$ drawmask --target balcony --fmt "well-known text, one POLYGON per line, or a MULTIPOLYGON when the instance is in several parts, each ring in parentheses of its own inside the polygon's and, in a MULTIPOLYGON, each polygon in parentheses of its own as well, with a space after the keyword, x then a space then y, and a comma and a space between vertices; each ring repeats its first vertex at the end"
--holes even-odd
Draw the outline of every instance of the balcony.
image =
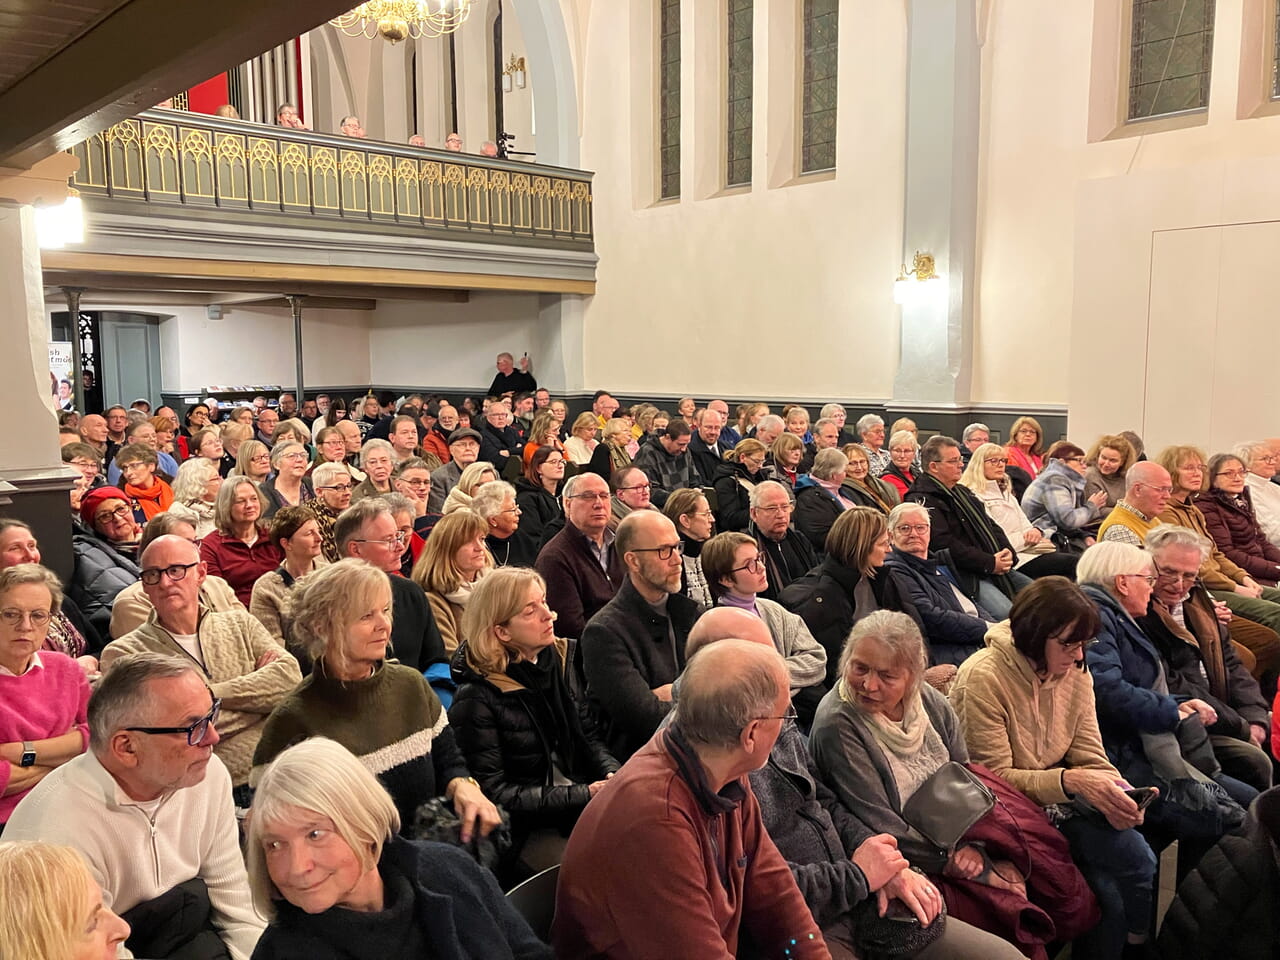
MULTIPOLYGON (((72 183, 84 196, 89 233, 85 247, 46 255, 46 266, 57 274, 130 267, 126 259, 215 261, 287 268, 292 263, 313 268, 352 268, 374 283, 377 271, 420 273, 423 286, 468 286, 478 277, 484 287, 585 293, 593 291, 595 262, 592 216, 592 173, 578 170, 328 135, 169 110, 149 110, 89 138, 70 151, 81 161, 72 183), (504 284, 503 277, 537 282, 504 284)), ((262 273, 246 269, 245 279, 262 273)))

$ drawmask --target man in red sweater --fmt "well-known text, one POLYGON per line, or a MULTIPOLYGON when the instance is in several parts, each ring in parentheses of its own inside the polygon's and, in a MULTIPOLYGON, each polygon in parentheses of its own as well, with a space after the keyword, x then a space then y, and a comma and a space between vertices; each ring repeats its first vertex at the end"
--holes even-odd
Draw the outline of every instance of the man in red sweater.
POLYGON ((679 705, 671 726, 657 733, 588 805, 571 836, 561 866, 552 939, 557 957, 632 960, 687 957, 703 960, 731 960, 745 940, 762 957, 827 958, 828 950, 789 869, 762 824, 760 809, 746 776, 766 763, 783 723, 791 722, 788 674, 775 651, 740 640, 725 640, 703 651, 683 672, 679 705))

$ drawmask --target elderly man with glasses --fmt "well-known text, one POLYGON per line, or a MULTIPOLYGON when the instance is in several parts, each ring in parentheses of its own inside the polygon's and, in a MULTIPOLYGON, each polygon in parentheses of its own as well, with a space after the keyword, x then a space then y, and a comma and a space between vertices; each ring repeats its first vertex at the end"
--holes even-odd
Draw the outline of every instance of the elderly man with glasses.
POLYGON ((164 535, 153 540, 144 551, 140 562, 143 590, 154 609, 145 624, 106 645, 100 658, 104 673, 109 673, 114 661, 129 654, 148 652, 184 658, 201 669, 216 697, 226 702, 216 752, 231 775, 238 806, 248 807, 248 784, 253 755, 268 715, 302 679, 296 659, 276 643, 260 622, 243 609, 214 612, 200 604, 200 589, 208 571, 194 543, 179 535, 164 535))
POLYGON ((794 503, 790 492, 784 484, 768 479, 755 485, 749 495, 749 522, 746 532, 758 542, 767 570, 768 586, 759 594, 767 599, 776 600, 783 589, 818 565, 819 560, 809 540, 792 526, 794 503))
MULTIPOLYGON (((41 841, 68 845, 82 853, 102 891, 104 906, 126 916, 134 930, 127 946, 140 953, 159 941, 174 945, 169 955, 231 956, 232 960, 249 960, 266 922, 254 911, 239 843, 229 774, 220 757, 223 731, 234 727, 243 710, 219 709, 220 697, 206 683, 199 667, 184 651, 172 656, 141 652, 119 658, 95 690, 88 707, 90 750, 52 772, 21 802, 6 825, 5 840, 41 841), (194 898, 205 898, 208 919, 192 919, 180 909, 194 898)), ((246 699, 233 688, 224 694, 227 703, 246 699)), ((167 586, 182 584, 162 574, 167 586)))

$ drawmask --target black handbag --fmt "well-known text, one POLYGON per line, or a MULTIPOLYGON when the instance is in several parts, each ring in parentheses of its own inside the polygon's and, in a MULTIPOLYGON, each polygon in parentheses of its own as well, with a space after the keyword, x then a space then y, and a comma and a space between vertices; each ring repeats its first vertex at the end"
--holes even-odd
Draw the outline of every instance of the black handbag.
POLYGON ((891 900, 884 916, 879 915, 877 898, 873 895, 856 906, 852 914, 853 943, 858 956, 864 960, 899 960, 915 955, 938 939, 944 933, 947 914, 945 900, 941 902, 939 912, 928 926, 922 926, 913 912, 898 900, 891 900))
POLYGON ((513 844, 509 814, 504 808, 498 807, 503 822, 486 836, 482 836, 477 829, 468 844, 461 841, 461 822, 448 800, 437 797, 429 800, 419 806, 415 812, 413 823, 405 833, 407 839, 445 843, 466 851, 481 865, 495 872, 512 851, 513 844))
POLYGON ((975 823, 992 810, 995 804, 995 794, 962 763, 951 761, 945 763, 916 790, 903 806, 902 816, 905 821, 938 848, 949 851, 954 850, 961 838, 975 823))

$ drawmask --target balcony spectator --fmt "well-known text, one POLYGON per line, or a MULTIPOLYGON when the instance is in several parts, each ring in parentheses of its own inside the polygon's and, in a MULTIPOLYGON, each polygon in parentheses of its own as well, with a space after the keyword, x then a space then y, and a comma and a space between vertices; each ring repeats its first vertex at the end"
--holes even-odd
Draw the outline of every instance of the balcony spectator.
POLYGON ((463 138, 456 132, 451 132, 446 136, 444 145, 445 149, 451 152, 463 152, 463 138))
POLYGON ((365 139, 367 135, 359 117, 354 115, 348 115, 342 118, 340 126, 340 131, 343 136, 360 139, 365 139))
POLYGON ((488 158, 497 158, 499 155, 499 150, 497 144, 490 140, 486 140, 482 144, 480 152, 481 155, 488 158))
POLYGON ((426 146, 425 139, 422 135, 415 133, 409 137, 408 142, 407 140, 408 145, 423 148, 426 146))
POLYGON ((278 107, 276 113, 276 122, 279 126, 303 130, 309 129, 302 120, 295 105, 286 101, 278 107))

